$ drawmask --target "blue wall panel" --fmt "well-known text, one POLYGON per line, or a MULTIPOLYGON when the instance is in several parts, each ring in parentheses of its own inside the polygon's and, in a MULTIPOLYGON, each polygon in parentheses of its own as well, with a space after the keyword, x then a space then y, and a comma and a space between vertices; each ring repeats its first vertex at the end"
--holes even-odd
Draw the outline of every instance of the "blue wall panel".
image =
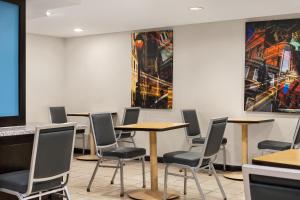
POLYGON ((0 1, 0 117, 9 116, 19 116, 19 52, 19 6, 17 5, 0 1))

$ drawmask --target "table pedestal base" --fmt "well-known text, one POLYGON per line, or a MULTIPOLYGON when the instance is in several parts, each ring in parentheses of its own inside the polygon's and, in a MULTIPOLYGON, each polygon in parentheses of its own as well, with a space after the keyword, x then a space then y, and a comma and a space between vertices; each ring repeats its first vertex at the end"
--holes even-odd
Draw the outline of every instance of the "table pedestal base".
POLYGON ((237 172, 232 172, 224 174, 224 177, 229 179, 239 181, 243 181, 243 175, 241 171, 237 172))
MULTIPOLYGON (((140 190, 136 190, 130 191, 128 192, 128 196, 133 199, 140 200, 159 200, 163 199, 163 192, 161 191, 153 191, 150 189, 138 189, 140 190)), ((167 199, 170 199, 168 200, 179 198, 179 194, 175 192, 171 191, 168 191, 168 194, 167 199)))
POLYGON ((99 159, 100 158, 96 155, 84 155, 76 157, 77 160, 86 161, 98 161, 99 159))

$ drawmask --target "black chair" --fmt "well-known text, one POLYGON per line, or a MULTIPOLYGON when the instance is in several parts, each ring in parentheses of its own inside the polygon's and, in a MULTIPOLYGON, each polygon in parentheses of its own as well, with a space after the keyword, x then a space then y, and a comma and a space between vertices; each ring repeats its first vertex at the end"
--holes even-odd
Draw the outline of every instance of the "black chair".
POLYGON ((202 152, 180 151, 171 152, 163 155, 163 159, 166 164, 165 171, 164 194, 164 200, 168 199, 167 198, 167 185, 168 175, 178 176, 184 178, 184 195, 187 191, 187 179, 194 179, 196 183, 198 189, 202 198, 205 199, 205 196, 201 187, 198 179, 196 173, 198 171, 205 168, 210 167, 220 189, 222 194, 223 198, 226 199, 225 193, 216 173, 215 169, 213 165, 213 160, 219 151, 221 146, 227 122, 227 118, 221 118, 219 119, 215 119, 211 120, 207 135, 202 152), (170 173, 168 170, 170 166, 175 166, 184 169, 184 175, 174 173, 170 173), (192 176, 187 176, 187 169, 192 173, 192 176))
MULTIPOLYGON (((125 108, 122 123, 122 125, 136 124, 138 121, 140 110, 140 108, 138 107, 131 107, 129 108, 125 108)), ((119 131, 116 133, 117 139, 117 141, 120 142, 132 143, 135 148, 136 146, 136 144, 134 139, 135 135, 135 132, 127 132, 119 131)))
POLYGON ((90 118, 95 145, 97 149, 97 155, 99 158, 98 162, 97 162, 92 176, 89 183, 87 190, 89 193, 93 181, 97 172, 99 167, 104 167, 120 169, 120 174, 121 188, 120 197, 124 196, 124 191, 123 170, 124 162, 132 160, 139 159, 142 161, 143 179, 143 186, 145 189, 145 157, 146 151, 144 148, 126 147, 119 147, 116 139, 116 135, 114 130, 113 121, 110 113, 99 113, 97 114, 91 114, 90 118), (102 161, 106 161, 107 160, 114 160, 118 162, 117 166, 107 165, 101 165, 102 161))
MULTIPOLYGON (((50 119, 51 123, 58 124, 62 123, 66 123, 68 122, 67 117, 66 110, 65 112, 65 107, 61 107, 63 106, 59 107, 49 107, 50 117, 50 119)), ((81 135, 82 141, 82 151, 83 155, 85 154, 86 144, 85 139, 85 135, 87 131, 87 127, 86 125, 78 124, 77 127, 76 131, 76 135, 81 135)))
MULTIPOLYGON (((184 109, 186 110, 182 110, 182 114, 183 120, 185 123, 189 123, 189 126, 185 128, 186 138, 189 145, 189 152, 192 148, 196 147, 203 146, 205 142, 205 137, 202 137, 201 132, 201 131, 198 120, 197 114, 195 109, 184 109)), ((226 171, 226 149, 227 139, 225 138, 222 139, 221 149, 223 153, 223 170, 226 171)))
POLYGON ((282 151, 290 149, 298 148, 298 146, 300 143, 300 119, 299 117, 296 127, 295 132, 293 137, 293 141, 291 143, 287 142, 283 142, 274 140, 265 140, 258 143, 258 149, 263 151, 262 152, 264 153, 264 151, 276 152, 277 151, 282 151))
POLYGON ((56 125, 37 127, 34 139, 30 170, 26 169, 2 174, 0 174, 0 191, 9 194, 14 195, 19 198, 17 199, 24 200, 40 198, 43 196, 52 194, 63 195, 66 199, 70 200, 70 196, 67 188, 67 184, 70 171, 70 167, 73 154, 75 135, 75 123, 68 123, 63 125, 56 125))
POLYGON ((243 165, 244 186, 245 196, 246 200, 294 200, 299 199, 300 195, 300 170, 281 168, 264 166, 252 165, 243 165))

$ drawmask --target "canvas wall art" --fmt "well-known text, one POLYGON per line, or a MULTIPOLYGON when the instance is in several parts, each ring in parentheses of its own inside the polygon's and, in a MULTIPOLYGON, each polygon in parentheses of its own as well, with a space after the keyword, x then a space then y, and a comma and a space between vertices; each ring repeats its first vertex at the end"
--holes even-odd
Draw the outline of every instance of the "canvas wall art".
POLYGON ((246 111, 277 112, 282 112, 286 113, 293 112, 300 112, 300 19, 292 19, 288 20, 265 21, 259 22, 250 22, 246 24, 246 48, 245 71, 245 91, 244 106, 246 111))
POLYGON ((131 82, 131 104, 133 107, 137 107, 155 109, 171 109, 173 102, 173 30, 161 30, 163 31, 139 32, 135 32, 131 34, 132 39, 131 66, 132 77, 131 82))

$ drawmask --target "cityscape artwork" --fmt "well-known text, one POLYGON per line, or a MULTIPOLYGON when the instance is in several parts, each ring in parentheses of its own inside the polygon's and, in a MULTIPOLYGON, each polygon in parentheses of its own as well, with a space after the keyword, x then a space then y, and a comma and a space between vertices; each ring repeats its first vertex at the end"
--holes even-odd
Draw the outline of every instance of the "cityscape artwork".
POLYGON ((300 113, 300 19, 291 19, 289 20, 263 21, 261 22, 250 22, 246 24, 246 48, 245 71, 245 90, 244 107, 246 111, 277 112, 291 113, 292 112, 300 113))
POLYGON ((131 106, 152 109, 172 109, 173 99, 173 30, 161 30, 163 31, 139 32, 135 32, 131 34, 132 39, 131 66, 132 70, 131 87, 131 106))

